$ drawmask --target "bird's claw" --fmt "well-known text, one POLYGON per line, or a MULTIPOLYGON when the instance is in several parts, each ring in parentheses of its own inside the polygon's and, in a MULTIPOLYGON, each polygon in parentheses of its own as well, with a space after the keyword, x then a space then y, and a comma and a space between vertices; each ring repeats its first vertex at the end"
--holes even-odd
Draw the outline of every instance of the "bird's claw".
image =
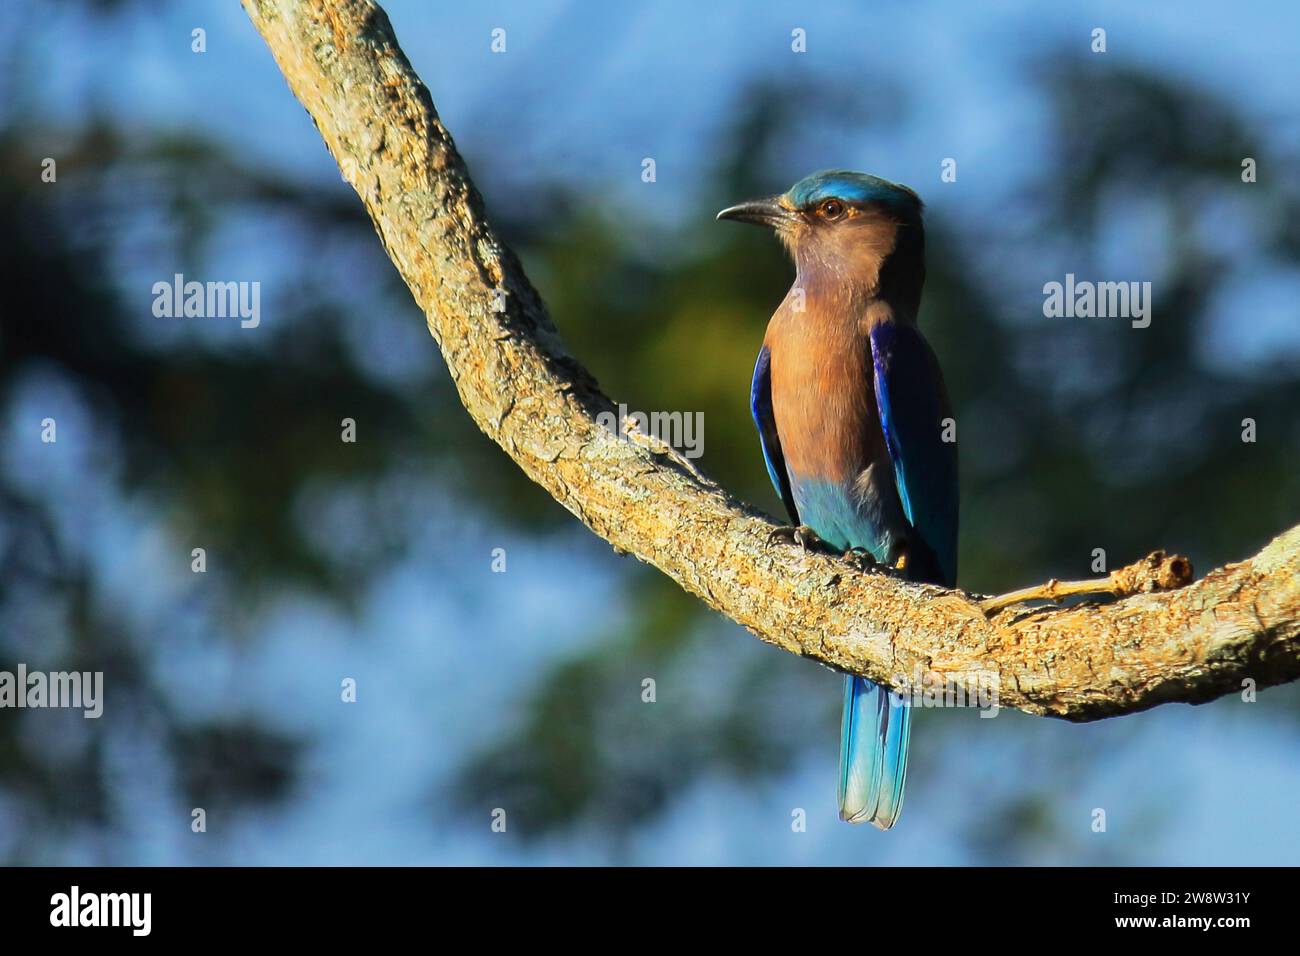
POLYGON ((844 553, 843 557, 845 561, 861 572, 868 573, 879 571, 884 568, 865 548, 852 548, 844 553))
POLYGON ((774 529, 768 534, 768 545, 781 541, 796 544, 805 551, 818 550, 827 550, 824 542, 811 527, 804 525, 796 526, 781 526, 774 529))
POLYGON ((907 565, 903 561, 893 564, 877 561, 868 550, 858 547, 844 552, 843 559, 860 572, 887 576, 900 580, 908 580, 905 570, 907 565))

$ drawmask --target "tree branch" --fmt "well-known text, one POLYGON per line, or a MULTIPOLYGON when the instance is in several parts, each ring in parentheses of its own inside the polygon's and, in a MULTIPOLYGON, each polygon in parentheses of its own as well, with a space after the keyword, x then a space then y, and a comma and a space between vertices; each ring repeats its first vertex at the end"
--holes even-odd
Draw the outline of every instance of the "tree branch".
POLYGON ((1300 526, 1282 534, 1252 559, 1216 570, 1194 584, 1172 591, 1141 593, 1110 604, 1047 609, 1003 608, 989 617, 971 595, 859 571, 840 558, 767 543, 771 522, 700 475, 690 462, 651 436, 636 433, 623 442, 595 420, 613 407, 584 368, 566 353, 539 297, 487 223, 482 202, 425 88, 398 47, 386 15, 370 0, 244 0, 244 6, 348 181, 362 198, 387 252, 422 308, 468 413, 533 480, 611 545, 658 567, 690 592, 779 648, 899 688, 918 675, 996 674, 1000 704, 1035 714, 1087 720, 1135 712, 1169 701, 1204 702, 1239 689, 1247 678, 1260 687, 1296 680, 1300 670, 1300 526))

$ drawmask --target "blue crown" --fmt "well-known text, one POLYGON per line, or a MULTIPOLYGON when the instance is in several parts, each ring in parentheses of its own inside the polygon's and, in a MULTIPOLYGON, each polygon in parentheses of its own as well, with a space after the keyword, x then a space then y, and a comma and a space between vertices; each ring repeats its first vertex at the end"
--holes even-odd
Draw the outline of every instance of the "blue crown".
POLYGON ((836 198, 855 204, 878 202, 900 214, 913 215, 920 213, 922 205, 920 198, 909 188, 868 174, 847 170, 827 170, 812 174, 799 181, 787 192, 786 197, 795 208, 806 208, 829 198, 836 198))

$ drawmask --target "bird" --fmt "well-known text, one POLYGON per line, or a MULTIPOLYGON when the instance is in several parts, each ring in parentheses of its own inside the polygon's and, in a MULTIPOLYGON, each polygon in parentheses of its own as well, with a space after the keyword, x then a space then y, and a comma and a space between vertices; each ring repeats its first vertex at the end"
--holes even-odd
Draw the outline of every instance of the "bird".
MULTIPOLYGON (((923 202, 913 189, 864 173, 838 169, 812 173, 780 195, 729 206, 717 218, 771 227, 794 261, 795 281, 769 321, 753 374, 749 401, 768 475, 792 522, 784 531, 805 548, 826 548, 861 558, 866 565, 912 581, 955 587, 957 568, 958 494, 956 431, 945 383, 935 353, 917 326, 925 271, 923 202)), ((840 745, 838 797, 840 819, 890 829, 899 818, 906 776, 912 708, 904 696, 864 678, 846 674, 840 745)))

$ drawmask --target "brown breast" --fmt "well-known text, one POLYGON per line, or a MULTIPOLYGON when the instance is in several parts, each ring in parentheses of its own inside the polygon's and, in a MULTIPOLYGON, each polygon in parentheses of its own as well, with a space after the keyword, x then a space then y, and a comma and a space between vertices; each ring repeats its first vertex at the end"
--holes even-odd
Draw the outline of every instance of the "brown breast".
POLYGON ((875 403, 867 318, 852 322, 831 315, 831 309, 819 309, 810 300, 802 313, 792 312, 788 298, 770 322, 765 340, 771 355, 771 380, 774 415, 781 444, 789 470, 803 478, 818 478, 850 483, 876 460, 888 460, 875 403))

